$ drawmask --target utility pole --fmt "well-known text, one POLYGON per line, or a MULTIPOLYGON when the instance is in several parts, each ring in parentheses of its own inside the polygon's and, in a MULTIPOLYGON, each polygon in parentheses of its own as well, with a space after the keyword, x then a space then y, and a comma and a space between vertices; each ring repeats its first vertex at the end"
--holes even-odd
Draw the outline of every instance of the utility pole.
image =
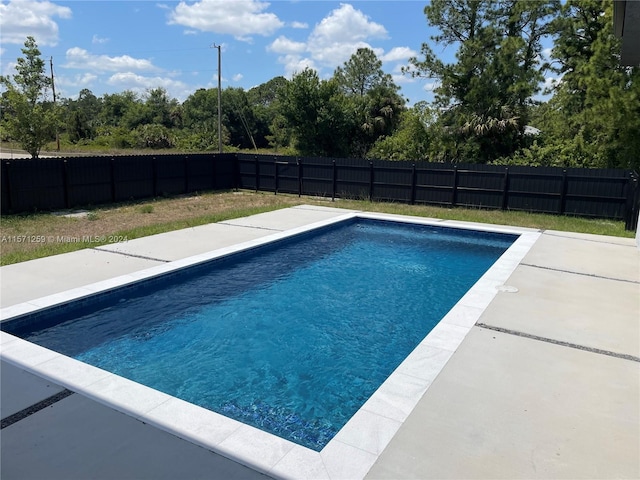
MULTIPOLYGON (((50 62, 51 80, 53 96, 53 101, 54 107, 55 109, 56 99, 55 86, 54 79, 53 64, 53 60, 51 56, 50 58, 50 62)), ((60 145, 59 134, 57 124, 56 126, 56 147, 57 147, 56 151, 60 152, 60 145)))
POLYGON ((218 137, 219 153, 223 153, 222 140, 222 134, 221 111, 221 45, 217 45, 214 43, 211 48, 216 48, 218 51, 218 113, 218 137))

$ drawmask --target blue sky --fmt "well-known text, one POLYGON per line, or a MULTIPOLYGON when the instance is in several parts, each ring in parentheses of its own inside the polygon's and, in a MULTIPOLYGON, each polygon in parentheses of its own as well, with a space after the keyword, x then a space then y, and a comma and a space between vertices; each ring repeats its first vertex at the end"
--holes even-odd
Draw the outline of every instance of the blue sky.
MULTIPOLYGON (((433 80, 411 78, 401 74, 400 67, 408 65, 408 57, 419 55, 421 45, 437 32, 428 26, 423 11, 426 1, 408 0, 379 0, 341 2, 313 0, 272 1, 250 0, 147 1, 111 0, 41 1, 37 0, 0 0, 0 72, 11 76, 27 35, 34 36, 48 67, 52 56, 58 97, 76 98, 80 89, 87 88, 97 96, 129 90, 142 94, 152 88, 164 87, 171 97, 183 101, 198 88, 217 87, 217 50, 211 47, 214 43, 222 46, 222 88, 241 87, 247 90, 282 74, 287 78, 308 66, 317 70, 322 78, 327 78, 360 47, 372 48, 382 61, 385 72, 392 74, 409 104, 432 99, 433 80)), ((456 51, 435 46, 434 51, 446 61, 451 61, 456 51)))
POLYGON ((27 36, 34 36, 49 70, 49 58, 53 57, 57 95, 74 99, 82 88, 88 88, 96 95, 132 90, 142 94, 150 88, 164 87, 173 98, 183 101, 197 89, 217 87, 217 50, 211 47, 214 43, 222 46, 222 87, 241 87, 247 90, 280 75, 290 78, 293 73, 308 66, 317 70, 322 78, 327 78, 360 47, 371 47, 383 62, 383 70, 393 75, 403 94, 411 103, 432 98, 428 91, 433 85, 425 80, 414 80, 399 73, 410 56, 418 55, 421 46, 434 32, 428 28, 423 11, 425 1, 357 1, 353 2, 313 1, 204 0, 184 2, 166 1, 70 1, 0 0, 0 67, 3 75, 11 75, 27 36))

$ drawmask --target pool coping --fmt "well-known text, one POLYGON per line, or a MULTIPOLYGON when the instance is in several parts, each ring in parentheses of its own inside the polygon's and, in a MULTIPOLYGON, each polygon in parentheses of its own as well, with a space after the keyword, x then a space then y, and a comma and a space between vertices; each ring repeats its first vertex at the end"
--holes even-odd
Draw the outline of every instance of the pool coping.
POLYGON ((363 218, 520 235, 514 243, 474 285, 407 357, 328 444, 318 452, 97 368, 1 332, 0 343, 4 360, 133 417, 271 476, 282 478, 363 478, 497 293, 500 289, 508 291, 504 284, 542 233, 536 230, 360 212, 351 212, 336 217, 150 268, 4 308, 0 312, 2 322, 55 305, 84 297, 183 268, 350 219, 363 218))

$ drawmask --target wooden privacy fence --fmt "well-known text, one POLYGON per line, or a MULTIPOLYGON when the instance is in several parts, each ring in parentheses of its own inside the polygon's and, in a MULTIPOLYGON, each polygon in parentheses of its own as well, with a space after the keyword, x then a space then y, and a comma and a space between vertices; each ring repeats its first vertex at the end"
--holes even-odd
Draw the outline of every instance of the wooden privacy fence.
POLYGON ((370 161, 358 159, 307 158, 238 154, 239 188, 329 197, 392 201, 413 204, 427 204, 525 211, 624 220, 627 229, 634 230, 637 226, 639 198, 638 175, 628 170, 514 166, 510 167, 472 164, 450 164, 403 161, 370 161))
POLYGON ((105 156, 7 160, 2 160, 1 207, 3 214, 38 210, 52 210, 154 197, 188 193, 198 191, 235 188, 236 182, 236 158, 234 154, 178 154, 166 155, 105 156))
POLYGON ((640 200, 637 174, 629 170, 504 166, 469 164, 450 164, 404 161, 371 161, 359 159, 289 157, 246 154, 208 154, 141 155, 74 157, 28 160, 3 160, 1 164, 1 209, 3 214, 39 210, 52 210, 209 190, 239 188, 337 198, 348 198, 411 203, 527 211, 624 220, 628 230, 636 230, 640 200))

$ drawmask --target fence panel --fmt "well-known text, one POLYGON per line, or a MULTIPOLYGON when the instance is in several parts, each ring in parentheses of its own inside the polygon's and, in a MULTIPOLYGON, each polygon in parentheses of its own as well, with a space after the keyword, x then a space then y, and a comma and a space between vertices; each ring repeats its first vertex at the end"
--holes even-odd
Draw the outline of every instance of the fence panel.
POLYGON ((174 155, 161 155, 152 157, 155 182, 154 189, 154 195, 159 196, 165 196, 185 193, 185 168, 184 161, 174 155))
POLYGON ((236 188, 239 182, 238 175, 238 162, 235 154, 216 154, 208 157, 212 158, 213 164, 213 171, 214 175, 213 186, 214 189, 229 189, 236 188))
POLYGON ((212 155, 183 155, 183 160, 186 164, 186 171, 187 179, 185 192, 189 192, 204 191, 214 189, 214 159, 212 155))
POLYGON ((113 199, 114 202, 153 197, 154 193, 153 176, 153 157, 149 156, 119 156, 117 157, 111 157, 112 165, 113 190, 114 188, 113 199))
POLYGON ((373 199, 383 201, 398 201, 406 203, 411 203, 412 193, 413 163, 406 161, 387 161, 377 160, 373 162, 374 173, 373 192, 373 199))
POLYGON ((307 158, 298 158, 297 161, 301 164, 302 182, 302 194, 305 195, 327 197, 333 197, 333 181, 334 163, 332 158, 321 158, 309 157, 307 158))
POLYGON ((452 166, 447 164, 430 164, 426 162, 416 162, 416 190, 415 199, 416 203, 442 205, 451 203, 453 188, 454 171, 452 166))
POLYGON ((332 159, 336 161, 335 191, 335 195, 340 198, 364 200, 369 198, 370 188, 370 166, 369 162, 357 159, 338 159, 332 159))
POLYGON ((66 185, 67 193, 67 208, 83 205, 105 203, 112 201, 111 160, 109 157, 92 157, 84 158, 70 157, 62 160, 66 165, 66 169, 67 181, 66 185))
POLYGON ((257 171, 258 163, 258 156, 245 154, 237 154, 238 168, 238 187, 244 189, 253 189, 258 190, 259 188, 257 171))
POLYGON ((9 193, 10 197, 9 202, 12 211, 21 212, 38 210, 59 209, 65 208, 65 192, 63 186, 64 171, 62 161, 46 159, 33 159, 28 161, 16 160, 5 162, 5 171, 10 182, 9 193))
POLYGON ((504 168, 492 166, 459 165, 457 169, 456 188, 456 205, 484 208, 502 209, 504 189, 504 168))
POLYGON ((620 171, 605 169, 590 170, 582 169, 567 169, 568 178, 566 196, 566 206, 564 213, 589 216, 620 219, 625 218, 627 191, 630 178, 630 172, 620 177, 620 171))

